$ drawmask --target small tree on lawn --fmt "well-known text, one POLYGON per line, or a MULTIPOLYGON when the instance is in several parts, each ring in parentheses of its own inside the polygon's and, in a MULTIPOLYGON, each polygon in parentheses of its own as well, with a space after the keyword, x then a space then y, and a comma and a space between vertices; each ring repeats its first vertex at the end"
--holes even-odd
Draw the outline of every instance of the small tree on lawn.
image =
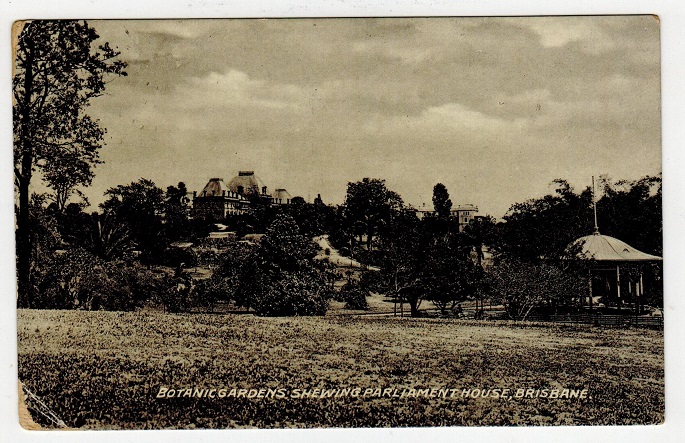
POLYGON ((378 290, 392 296, 402 309, 404 303, 409 303, 412 318, 419 316, 419 308, 426 291, 421 281, 421 272, 425 259, 425 255, 419 221, 415 213, 408 211, 401 211, 391 219, 383 233, 379 238, 378 247, 382 254, 379 273, 374 286, 378 290))
POLYGON ((441 244, 429 250, 421 272, 421 280, 426 294, 424 298, 430 301, 440 310, 441 314, 445 315, 455 307, 457 303, 461 302, 475 290, 468 278, 473 271, 474 266, 455 252, 455 247, 448 244, 441 244))
POLYGON ((487 275, 490 293, 494 301, 502 304, 510 318, 520 320, 525 320, 532 310, 545 305, 572 300, 585 293, 587 286, 587 282, 580 278, 573 272, 565 272, 555 265, 547 263, 538 264, 510 259, 502 261, 488 270, 487 275))
POLYGON ((203 307, 211 310, 219 300, 227 301, 236 299, 236 293, 246 268, 252 265, 251 256, 254 252, 255 246, 234 241, 224 246, 224 252, 220 255, 208 248, 201 250, 202 265, 217 266, 210 278, 198 282, 194 293, 195 297, 194 302, 197 306, 203 307))
POLYGON ((367 297, 370 295, 368 289, 364 288, 357 280, 350 279, 346 284, 341 287, 340 292, 340 297, 345 303, 345 309, 356 310, 368 310, 369 308, 367 297))
POLYGON ((320 264, 315 261, 316 247, 310 239, 300 234, 297 225, 291 217, 280 214, 270 225, 259 246, 243 266, 243 271, 240 278, 240 286, 236 294, 236 302, 240 305, 254 309, 259 315, 278 316, 307 315, 324 315, 328 306, 328 290, 326 278, 320 264))

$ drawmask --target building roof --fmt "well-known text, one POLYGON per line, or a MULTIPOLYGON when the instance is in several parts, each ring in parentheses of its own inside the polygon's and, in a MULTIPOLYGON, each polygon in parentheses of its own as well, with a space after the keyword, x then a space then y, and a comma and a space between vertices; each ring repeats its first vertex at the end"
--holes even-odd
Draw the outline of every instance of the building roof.
POLYGON ((243 194, 250 192, 254 192, 261 194, 265 185, 261 179, 254 175, 254 171, 239 171, 238 175, 230 180, 227 187, 233 192, 239 193, 241 186, 242 188, 243 194))
POLYGON ((461 204, 452 209, 453 212, 458 211, 473 211, 478 212, 478 207, 472 204, 461 204))
POLYGON ((211 178, 200 193, 195 196, 200 198, 209 197, 220 197, 232 199, 236 199, 240 201, 248 201, 245 197, 237 193, 231 191, 222 178, 211 178))
POLYGON ((645 253, 636 249, 624 242, 613 237, 599 234, 599 232, 595 232, 594 234, 582 237, 573 242, 572 245, 582 244, 581 254, 598 261, 662 261, 661 257, 645 253))
POLYGON ((272 196, 274 196, 272 197, 278 201, 287 202, 293 197, 288 193, 286 189, 281 188, 277 189, 276 189, 272 196))
POLYGON ((223 178, 211 178, 199 195, 203 197, 206 196, 208 197, 213 196, 221 196, 228 192, 229 190, 224 181, 223 178))

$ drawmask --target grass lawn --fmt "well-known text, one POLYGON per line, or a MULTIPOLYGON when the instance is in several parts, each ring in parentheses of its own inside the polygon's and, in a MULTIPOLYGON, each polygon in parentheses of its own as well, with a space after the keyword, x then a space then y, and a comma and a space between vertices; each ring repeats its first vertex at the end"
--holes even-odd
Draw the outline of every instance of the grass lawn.
MULTIPOLYGON (((319 318, 262 318, 251 315, 221 314, 176 315, 151 312, 137 313, 18 310, 19 379, 70 427, 103 428, 367 427, 494 425, 648 424, 662 422, 664 407, 663 332, 643 329, 601 329, 589 326, 562 326, 470 321, 332 315, 319 318), (390 388, 395 395, 415 389, 456 389, 454 397, 348 395, 337 398, 293 398, 295 391, 315 388, 390 388), (191 397, 156 398, 161 387, 212 389, 285 389, 285 398, 191 397), (588 398, 502 398, 462 397, 462 389, 506 389, 545 389, 587 389, 588 398)), ((34 413, 36 422, 48 424, 34 413)))

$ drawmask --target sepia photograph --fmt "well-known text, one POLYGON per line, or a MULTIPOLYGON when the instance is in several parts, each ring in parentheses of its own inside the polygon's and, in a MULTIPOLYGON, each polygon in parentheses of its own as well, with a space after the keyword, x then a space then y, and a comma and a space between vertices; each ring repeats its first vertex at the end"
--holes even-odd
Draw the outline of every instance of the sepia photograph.
POLYGON ((27 430, 247 429, 659 425, 665 421, 661 64, 660 19, 653 15, 588 15, 584 16, 22 20, 12 28, 12 77, 18 417, 27 430))

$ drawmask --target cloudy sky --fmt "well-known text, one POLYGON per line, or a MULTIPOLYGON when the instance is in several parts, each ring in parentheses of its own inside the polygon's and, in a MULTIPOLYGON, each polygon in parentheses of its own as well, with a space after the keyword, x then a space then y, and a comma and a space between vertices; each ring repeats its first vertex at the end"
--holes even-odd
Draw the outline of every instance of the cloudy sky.
POLYGON ((99 97, 90 109, 108 131, 93 186, 85 193, 96 206, 107 188, 146 177, 162 188, 184 180, 190 189, 200 191, 210 177, 232 178, 240 170, 253 170, 271 188, 282 187, 311 201, 319 192, 326 203, 343 203, 347 183, 367 177, 382 178, 410 204, 431 206, 432 187, 439 181, 446 185, 455 204, 474 203, 482 212, 500 218, 513 203, 550 192, 552 179, 565 178, 578 188, 589 185, 592 175, 608 174, 612 179, 632 179, 661 172, 659 36, 659 23, 651 16, 604 17, 474 18, 140 21, 91 21, 102 38, 120 50, 128 65, 128 77, 112 79, 104 97, 99 97))

